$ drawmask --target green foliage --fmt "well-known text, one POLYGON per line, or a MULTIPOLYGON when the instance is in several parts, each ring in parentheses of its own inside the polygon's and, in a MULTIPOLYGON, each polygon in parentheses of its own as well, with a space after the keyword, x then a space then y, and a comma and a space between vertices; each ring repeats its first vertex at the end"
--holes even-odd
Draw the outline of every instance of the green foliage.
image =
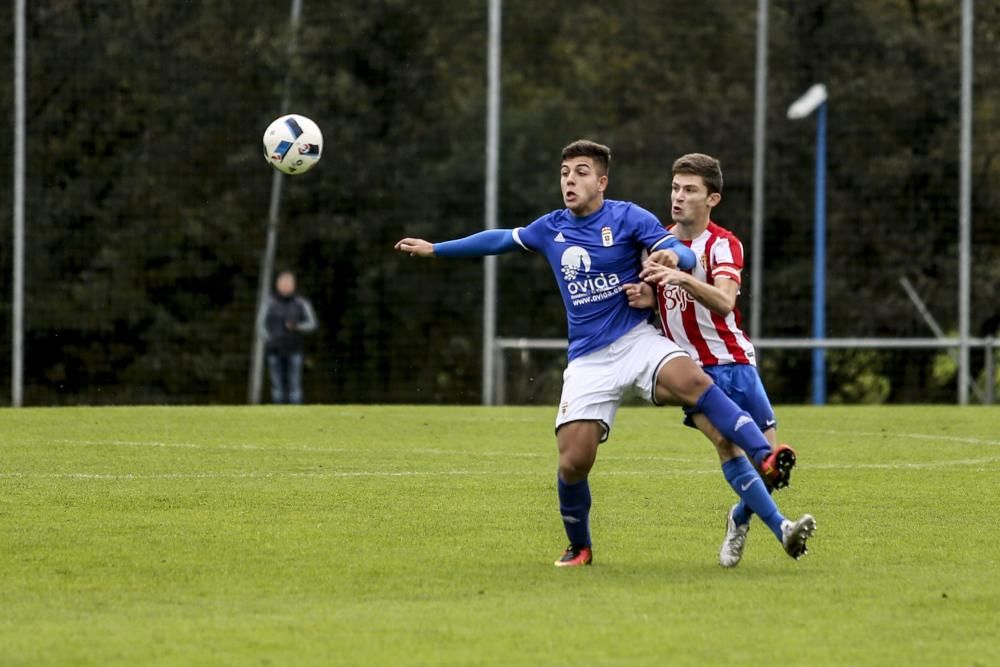
POLYGON ((882 373, 881 362, 884 356, 875 350, 856 349, 858 350, 836 350, 828 351, 827 358, 829 393, 828 399, 831 404, 883 404, 890 395, 891 385, 890 379, 882 373))
POLYGON ((743 562, 733 571, 716 565, 725 512, 734 500, 706 439, 680 424, 679 410, 623 408, 592 476, 595 564, 566 572, 550 565, 565 544, 556 502, 551 408, 470 408, 345 406, 333 408, 86 408, 5 411, 0 432, 0 527, 5 545, 0 587, 5 593, 0 635, 4 665, 104 665, 283 664, 310 665, 544 665, 565 663, 569 646, 580 646, 591 665, 768 664, 775 661, 775 642, 735 638, 719 629, 720 609, 736 615, 745 638, 774 637, 776 623, 803 647, 781 655, 788 665, 996 664, 1000 657, 994 631, 1000 576, 992 530, 983 530, 982 501, 994 496, 999 468, 992 410, 929 407, 779 408, 782 435, 798 448, 799 465, 791 487, 774 495, 785 514, 814 513, 819 526, 806 558, 792 562, 766 528, 755 519, 743 562))
MULTIPOLYGON (((953 350, 936 354, 933 359, 931 377, 935 386, 941 388, 952 388, 956 386, 958 373, 957 354, 953 350)), ((1000 396, 1000 347, 995 347, 988 353, 993 355, 993 371, 994 397, 1000 396)), ((987 374, 987 369, 984 358, 984 363, 973 366, 972 378, 978 388, 985 390, 989 381, 987 374)), ((952 337, 957 334, 951 333, 952 337)))
MULTIPOLYGON (((483 225, 487 3, 385 1, 305 2, 302 28, 289 63, 288 3, 264 3, 250 11, 233 2, 169 3, 82 1, 28 4, 29 108, 26 399, 31 403, 236 402, 244 398, 271 175, 260 157, 260 132, 279 113, 286 75, 291 77, 292 109, 317 119, 327 139, 324 161, 314 173, 286 181, 277 261, 298 271, 303 292, 314 301, 321 326, 308 349, 307 398, 325 402, 479 401, 482 286, 480 261, 418 262, 391 252, 392 243, 407 234, 438 240, 477 232, 483 225)), ((893 2, 771 2, 763 333, 769 337, 802 336, 808 331, 811 293, 812 121, 788 121, 783 111, 810 84, 823 80, 830 90, 828 314, 832 336, 910 335, 923 325, 895 281, 905 272, 944 323, 955 321, 959 4, 943 0, 893 2)), ((680 153, 696 150, 718 154, 726 172, 725 200, 715 217, 742 237, 749 258, 756 5, 742 0, 707 3, 686 14, 663 2, 583 0, 569 13, 557 3, 504 2, 500 225, 519 226, 560 205, 554 156, 571 140, 585 135, 613 146, 610 196, 637 201, 665 219, 669 164, 680 153)), ((976 10, 973 311, 984 320, 997 313, 991 286, 1000 280, 1000 194, 994 186, 1000 169, 1000 88, 989 86, 1000 58, 1000 5, 985 3, 976 10)), ((500 259, 500 335, 562 338, 566 327, 550 270, 540 258, 522 255, 500 259)), ((888 396, 877 378, 863 379, 842 400, 905 400, 921 393, 931 358, 910 357, 888 396)), ((793 362, 773 385, 778 399, 801 401, 808 368, 793 362)), ((10 238, 10 190, 0 188, 0 235, 10 238)), ((1 61, 0 106, 12 108, 11 68, 1 61)), ((11 256, 6 244, 0 254, 0 286, 10 290, 11 256)), ((0 34, 13 42, 12 5, 0 6, 0 34)), ((10 161, 1 161, 0 181, 11 183, 10 161)), ((0 321, 10 318, 7 300, 0 304, 0 321)))
POLYGON ((934 357, 931 376, 934 382, 937 386, 954 385, 957 373, 958 365, 953 353, 941 352, 934 357))

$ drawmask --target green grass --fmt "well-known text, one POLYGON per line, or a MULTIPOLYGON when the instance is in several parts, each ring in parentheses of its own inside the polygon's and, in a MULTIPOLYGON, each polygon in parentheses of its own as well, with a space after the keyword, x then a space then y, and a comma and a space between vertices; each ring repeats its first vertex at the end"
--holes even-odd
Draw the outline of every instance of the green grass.
POLYGON ((819 526, 808 557, 790 560, 767 529, 755 522, 742 565, 730 571, 716 565, 725 512, 733 500, 708 442, 679 424, 679 410, 624 409, 592 475, 595 565, 567 571, 551 567, 565 541, 555 504, 553 408, 343 407, 294 408, 164 408, 34 409, 0 412, 0 662, 4 665, 389 665, 702 665, 709 664, 862 665, 1000 665, 996 626, 1000 606, 997 501, 1000 484, 1000 412, 995 408, 779 408, 782 437, 797 446, 800 464, 790 487, 776 496, 785 514, 814 513, 819 526))

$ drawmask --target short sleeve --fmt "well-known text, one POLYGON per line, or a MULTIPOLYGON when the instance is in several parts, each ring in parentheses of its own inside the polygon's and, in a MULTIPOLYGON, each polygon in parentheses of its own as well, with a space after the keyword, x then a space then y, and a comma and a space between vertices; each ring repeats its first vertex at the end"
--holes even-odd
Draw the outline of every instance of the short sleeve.
POLYGON ((648 250, 656 250, 673 236, 661 223, 655 215, 642 207, 632 204, 627 214, 627 220, 638 243, 648 250))
POLYGON ((524 249, 535 252, 541 252, 543 240, 546 237, 545 232, 550 214, 546 214, 532 222, 528 226, 515 228, 513 231, 514 240, 524 249))
POLYGON ((734 236, 728 235, 720 237, 713 245, 709 262, 709 267, 713 279, 726 278, 741 283, 741 275, 744 264, 742 243, 734 236))

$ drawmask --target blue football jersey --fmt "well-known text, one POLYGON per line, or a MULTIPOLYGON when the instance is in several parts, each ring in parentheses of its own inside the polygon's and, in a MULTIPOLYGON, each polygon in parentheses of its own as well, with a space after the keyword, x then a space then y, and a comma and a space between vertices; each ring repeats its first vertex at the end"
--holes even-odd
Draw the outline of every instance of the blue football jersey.
POLYGON ((606 200, 600 210, 586 217, 577 217, 567 209, 554 211, 539 218, 526 227, 516 228, 513 233, 515 241, 524 248, 544 255, 551 266, 566 309, 568 324, 568 356, 570 360, 609 345, 647 318, 650 311, 630 307, 623 290, 623 284, 638 282, 643 250, 674 249, 688 269, 694 264, 693 254, 668 231, 652 213, 630 202, 606 200))

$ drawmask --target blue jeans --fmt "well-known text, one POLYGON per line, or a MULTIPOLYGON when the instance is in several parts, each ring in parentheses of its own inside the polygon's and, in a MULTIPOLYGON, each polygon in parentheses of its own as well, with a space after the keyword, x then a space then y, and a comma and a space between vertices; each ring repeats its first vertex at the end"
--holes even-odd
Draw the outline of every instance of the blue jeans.
POLYGON ((267 357, 271 383, 271 399, 274 404, 301 404, 303 400, 301 381, 303 361, 303 355, 299 353, 284 355, 269 353, 267 357))

